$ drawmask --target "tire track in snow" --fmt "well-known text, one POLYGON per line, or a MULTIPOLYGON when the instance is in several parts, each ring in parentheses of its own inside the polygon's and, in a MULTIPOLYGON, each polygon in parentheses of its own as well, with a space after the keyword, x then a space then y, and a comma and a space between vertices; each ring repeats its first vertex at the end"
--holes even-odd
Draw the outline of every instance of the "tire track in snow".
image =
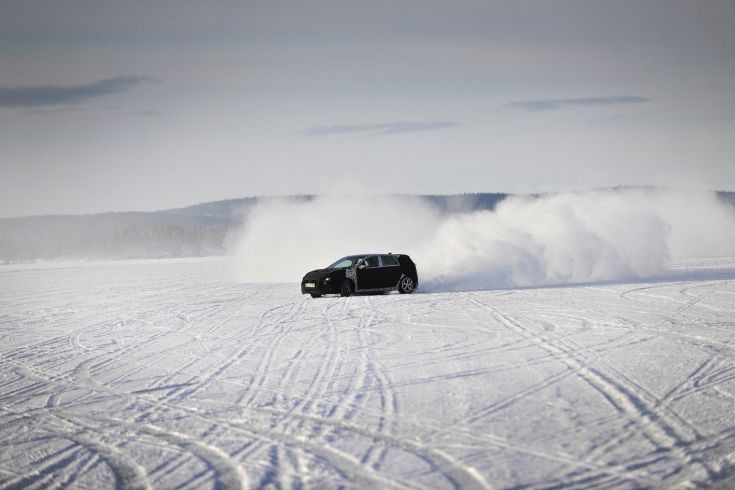
MULTIPOLYGON (((381 412, 377 432, 381 434, 397 432, 397 419, 399 412, 399 400, 397 392, 392 387, 394 383, 389 374, 373 354, 371 346, 367 340, 365 330, 374 326, 376 321, 376 315, 373 308, 370 308, 370 300, 366 297, 364 303, 371 311, 370 315, 361 317, 357 327, 363 351, 366 356, 367 366, 372 373, 379 390, 381 412), (387 428, 390 423, 390 429, 387 428)), ((361 462, 378 470, 388 454, 388 446, 384 445, 380 448, 376 448, 375 444, 372 444, 363 456, 361 462)))
MULTIPOLYGON (((89 435, 89 427, 83 424, 80 430, 72 430, 67 422, 66 427, 59 427, 52 411, 46 413, 30 415, 16 413, 16 423, 22 422, 35 424, 42 421, 39 431, 45 438, 65 439, 75 444, 67 448, 76 451, 81 447, 95 454, 107 464, 114 475, 117 487, 135 490, 147 490, 151 488, 144 468, 115 447, 103 443, 89 435)), ((55 478, 58 471, 63 471, 74 462, 75 458, 70 458, 61 459, 47 458, 29 475, 24 475, 13 481, 7 482, 9 488, 23 488, 37 484, 43 487, 50 486, 50 479, 55 478)))
MULTIPOLYGON (((382 410, 378 431, 370 431, 371 437, 384 443, 384 447, 376 455, 375 446, 371 446, 363 457, 363 462, 379 469, 388 452, 389 448, 397 448, 407 452, 428 463, 433 470, 443 475, 446 480, 456 488, 468 488, 487 489, 492 487, 480 473, 473 468, 464 465, 445 452, 435 448, 430 448, 417 442, 392 435, 397 428, 396 421, 400 407, 398 395, 395 389, 396 384, 391 378, 390 374, 377 359, 373 354, 364 336, 364 329, 379 323, 385 323, 386 319, 379 316, 371 305, 372 301, 366 298, 364 302, 365 308, 369 313, 362 316, 359 326, 362 342, 368 354, 369 362, 377 381, 382 410), (390 430, 386 429, 390 424, 390 430)), ((349 426, 355 432, 361 429, 349 426)))
MULTIPOLYGON (((210 385, 213 381, 223 378, 231 367, 242 361, 255 348, 250 342, 239 342, 245 346, 241 347, 214 369, 209 372, 202 380, 197 382, 195 378, 191 378, 191 383, 183 385, 179 388, 167 391, 159 400, 163 402, 170 400, 177 400, 181 402, 192 398, 210 385)), ((278 309, 283 309, 284 305, 279 305, 260 314, 258 323, 252 328, 252 332, 244 332, 245 335, 253 335, 257 338, 263 338, 261 331, 269 325, 275 327, 285 323, 279 320, 288 316, 293 316, 303 305, 303 303, 291 304, 291 309, 272 319, 268 318, 270 313, 278 309)), ((153 408, 144 411, 135 419, 140 422, 147 420, 154 414, 153 408)), ((212 439, 216 439, 218 426, 214 425, 206 435, 212 439)), ((279 343, 283 336, 283 331, 271 343, 271 349, 273 344, 279 343)), ((186 369, 196 364, 197 359, 192 359, 185 364, 186 369)), ((219 323, 218 327, 223 325, 237 313, 229 316, 227 320, 219 323)), ((239 404, 245 395, 243 393, 237 403, 239 404)), ((251 390, 253 385, 251 381, 247 389, 251 390)), ((258 396, 260 392, 254 392, 252 396, 258 396)), ((236 310, 240 312, 244 304, 236 310)), ((263 378, 260 387, 265 382, 263 378)), ((173 460, 170 464, 177 464, 173 460)))
MULTIPOLYGON (((659 321, 649 326, 653 328, 668 320, 676 320, 681 321, 687 319, 682 315, 688 309, 699 304, 701 300, 722 289, 729 285, 730 281, 717 281, 717 282, 702 284, 695 286, 698 288, 707 288, 706 292, 694 296, 690 296, 684 292, 693 289, 685 287, 679 290, 679 294, 686 297, 683 299, 674 298, 668 295, 653 294, 648 291, 669 288, 673 286, 685 286, 690 284, 685 282, 681 283, 671 283, 651 286, 641 287, 622 292, 619 297, 635 302, 639 304, 642 302, 631 299, 631 296, 638 298, 650 298, 660 302, 662 301, 679 304, 680 306, 671 310, 662 308, 654 303, 648 302, 644 303, 646 307, 661 313, 662 317, 659 321)), ((709 305, 704 305, 705 308, 722 311, 722 309, 709 305)))
MULTIPOLYGON (((317 333, 310 335, 306 342, 301 344, 292 358, 286 362, 286 368, 279 380, 279 390, 273 392, 273 400, 271 405, 288 407, 271 422, 270 430, 290 433, 299 431, 302 425, 291 416, 298 409, 307 410, 319 399, 315 396, 316 391, 323 383, 324 378, 334 373, 338 366, 336 353, 332 349, 325 355, 321 357, 321 364, 317 368, 304 394, 295 394, 292 385, 295 375, 299 373, 304 354, 310 345, 323 340, 328 333, 333 333, 331 322, 325 322, 317 333)), ((268 448, 269 459, 271 466, 258 486, 262 487, 279 481, 286 486, 294 486, 291 476, 296 476, 299 480, 294 484, 300 487, 303 483, 305 463, 298 452, 294 452, 278 444, 268 446, 262 440, 257 443, 250 445, 237 455, 242 458, 251 458, 268 448)), ((276 339, 279 344, 288 337, 288 332, 284 331, 282 336, 276 339)), ((264 374, 269 370, 267 366, 262 372, 264 374)), ((271 348, 267 352, 273 353, 275 349, 271 348)), ((302 437, 309 437, 305 433, 302 437)))
MULTIPOLYGON (((655 398, 641 390, 637 384, 633 384, 621 375, 594 366, 590 359, 581 354, 581 346, 576 344, 575 348, 567 347, 566 341, 555 338, 549 338, 545 342, 537 344, 543 349, 558 355, 560 361, 571 368, 587 383, 596 390, 619 412, 626 415, 652 443, 658 452, 663 450, 668 458, 673 457, 679 460, 678 466, 683 467, 690 463, 691 459, 682 448, 692 443, 696 438, 696 433, 682 434, 682 425, 658 410, 655 398)), ((497 308, 486 304, 472 296, 472 301, 489 309, 502 322, 521 335, 525 335, 531 331, 515 319, 504 314, 497 308)), ((621 438, 615 438, 607 444, 619 445, 621 438)), ((647 462, 648 465, 659 461, 658 458, 647 462)), ((636 469, 645 468, 641 463, 636 469)), ((597 455, 594 450, 590 459, 597 455)), ((607 448, 606 444, 596 449, 607 448)), ((707 473, 712 470, 704 466, 707 473)))
MULTIPOLYGON (((169 443, 177 445, 184 452, 192 454, 206 463, 215 474, 218 481, 223 483, 224 488, 247 488, 247 479, 244 470, 223 451, 215 446, 201 442, 187 435, 174 431, 169 431, 151 424, 135 423, 112 417, 97 419, 102 423, 112 423, 118 427, 123 427, 129 432, 151 435, 169 443)), ((106 432, 103 425, 90 426, 85 420, 98 420, 92 417, 80 417, 76 415, 68 415, 60 411, 60 407, 53 406, 38 410, 33 415, 42 417, 50 414, 64 421, 78 426, 79 431, 59 430, 52 433, 56 436, 69 439, 95 451, 111 466, 123 488, 150 488, 147 482, 141 475, 145 475, 145 470, 113 446, 99 443, 84 434, 106 432)), ((120 396, 125 400, 135 399, 147 401, 145 397, 119 391, 97 383, 90 379, 89 389, 120 396)), ((66 377, 45 373, 34 368, 26 368, 28 372, 63 387, 67 383, 76 382, 66 377)), ((149 401, 157 406, 176 410, 177 408, 149 401)), ((23 414, 15 414, 21 416, 16 423, 24 418, 23 414)), ((26 414, 25 419, 32 416, 26 414)), ((138 441, 138 437, 131 439, 138 441)))

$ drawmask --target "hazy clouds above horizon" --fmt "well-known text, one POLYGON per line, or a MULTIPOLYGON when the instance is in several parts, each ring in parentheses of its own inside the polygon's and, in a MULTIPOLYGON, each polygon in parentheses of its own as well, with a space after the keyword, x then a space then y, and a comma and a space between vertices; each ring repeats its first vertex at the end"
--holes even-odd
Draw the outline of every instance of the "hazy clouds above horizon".
POLYGON ((570 1, 336 1, 176 1, 124 2, 0 0, 0 216, 168 208, 197 202, 249 195, 342 192, 448 193, 470 191, 522 192, 643 184, 735 190, 735 3, 730 0, 570 1))

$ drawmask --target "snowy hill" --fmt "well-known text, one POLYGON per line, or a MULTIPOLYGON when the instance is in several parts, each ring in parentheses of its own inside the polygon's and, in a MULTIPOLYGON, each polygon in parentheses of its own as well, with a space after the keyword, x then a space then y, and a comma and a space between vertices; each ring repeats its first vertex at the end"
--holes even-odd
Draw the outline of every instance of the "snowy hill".
MULTIPOLYGON (((241 225, 247 214, 258 203, 271 197, 251 197, 203 203, 181 208, 149 212, 118 212, 89 215, 50 215, 0 219, 0 264, 38 260, 71 259, 111 259, 185 257, 220 255, 224 253, 228 234, 241 225)), ((457 195, 429 195, 420 197, 444 212, 450 213, 462 209, 491 209, 507 195, 484 193, 457 195)), ((311 200, 315 196, 288 196, 289 200, 311 200)))

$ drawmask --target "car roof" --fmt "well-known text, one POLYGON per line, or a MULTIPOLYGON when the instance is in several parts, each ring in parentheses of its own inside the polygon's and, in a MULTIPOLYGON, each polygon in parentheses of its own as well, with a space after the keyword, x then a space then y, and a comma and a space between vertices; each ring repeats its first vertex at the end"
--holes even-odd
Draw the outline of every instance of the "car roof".
POLYGON ((343 259, 351 259, 362 258, 375 255, 375 256, 380 255, 391 255, 395 256, 406 255, 404 254, 399 254, 380 252, 382 253, 377 253, 357 254, 343 257, 343 259))

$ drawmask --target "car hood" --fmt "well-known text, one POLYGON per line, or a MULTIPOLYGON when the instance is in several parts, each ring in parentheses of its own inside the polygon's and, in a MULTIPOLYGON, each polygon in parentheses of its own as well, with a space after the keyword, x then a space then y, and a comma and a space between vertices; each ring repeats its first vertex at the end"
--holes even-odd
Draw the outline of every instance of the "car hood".
POLYGON ((309 272, 304 276, 303 281, 315 281, 320 279, 329 274, 333 270, 329 269, 317 269, 309 272))

